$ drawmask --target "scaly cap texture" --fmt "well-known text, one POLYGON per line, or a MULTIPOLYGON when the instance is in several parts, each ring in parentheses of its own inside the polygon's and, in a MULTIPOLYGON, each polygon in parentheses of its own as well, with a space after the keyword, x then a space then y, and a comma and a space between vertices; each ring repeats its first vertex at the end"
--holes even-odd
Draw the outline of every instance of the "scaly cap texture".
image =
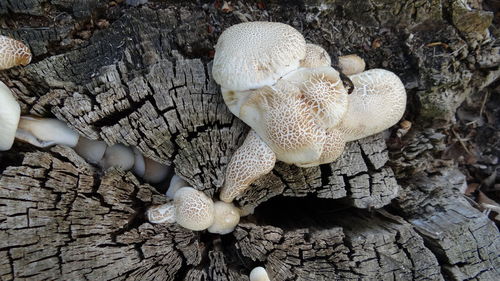
POLYGON ((406 105, 406 92, 403 84, 397 75, 389 71, 382 69, 373 69, 350 76, 354 86, 354 90, 352 94, 348 96, 349 99, 347 111, 338 129, 343 132, 346 141, 351 141, 363 138, 380 132, 390 127, 398 122, 404 114, 406 105))
POLYGON ((313 68, 325 66, 331 66, 331 59, 328 53, 320 46, 315 44, 311 44, 310 43, 306 44, 306 53, 305 58, 301 60, 300 65, 300 67, 307 68, 313 68))
POLYGON ((217 83, 228 90, 243 91, 273 85, 282 76, 299 67, 301 60, 306 56, 306 44, 303 35, 292 27, 283 23, 271 22, 247 22, 231 26, 222 33, 215 47, 215 53, 212 71, 212 75, 217 83))
POLYGON ((220 194, 220 199, 225 202, 229 203, 233 201, 235 197, 239 195, 245 191, 253 181, 270 172, 273 168, 275 164, 276 158, 275 154, 267 144, 259 137, 255 131, 251 130, 248 134, 244 142, 236 151, 231 158, 225 173, 225 181, 220 194))
POLYGON ((175 210, 173 202, 169 202, 162 205, 159 205, 150 207, 146 213, 146 216, 149 222, 157 224, 160 223, 174 223, 176 222, 175 215, 175 210))
POLYGON ((17 101, 13 96, 10 90, 4 83, 0 81, 0 151, 8 150, 12 147, 15 137, 18 124, 20 117, 20 107, 17 101))
POLYGON ((24 66, 30 63, 32 56, 30 51, 28 47, 21 42, 17 40, 4 36, 0 35, 0 70, 8 69, 15 66, 22 65, 24 66))
POLYGON ((199 191, 191 187, 183 187, 176 192, 174 196, 175 217, 178 224, 188 229, 196 231, 204 230, 214 223, 214 204, 211 198, 210 198, 201 191, 199 191))

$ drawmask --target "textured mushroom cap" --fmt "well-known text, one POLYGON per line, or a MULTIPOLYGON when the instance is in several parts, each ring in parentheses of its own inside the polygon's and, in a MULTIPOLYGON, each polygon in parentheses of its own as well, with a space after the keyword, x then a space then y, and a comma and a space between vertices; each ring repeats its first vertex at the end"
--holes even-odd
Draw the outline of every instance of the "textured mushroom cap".
POLYGON ((175 210, 173 202, 171 202, 161 205, 153 206, 148 209, 146 213, 146 216, 149 222, 157 224, 160 223, 174 223, 176 222, 175 215, 175 210))
POLYGON ((250 281, 270 281, 270 279, 268 275, 266 270, 262 267, 256 267, 250 272, 250 276, 249 277, 250 281))
POLYGON ((16 134, 16 138, 38 147, 46 147, 56 145, 65 145, 70 147, 74 147, 77 145, 79 138, 79 134, 70 128, 62 121, 52 118, 42 118, 27 116, 21 116, 16 134))
POLYGON ((133 147, 134 159, 134 165, 132 171, 133 169, 134 174, 141 178, 144 176, 146 167, 145 160, 145 158, 139 150, 135 147, 133 147))
POLYGON ((214 204, 211 198, 210 198, 201 191, 199 191, 191 187, 183 187, 176 192, 174 197, 175 217, 178 224, 188 229, 196 231, 204 230, 214 223, 214 204))
POLYGON ((118 168, 122 170, 126 171, 130 170, 134 166, 135 158, 134 154, 131 148, 128 147, 121 144, 115 144, 106 148, 104 156, 99 164, 106 170, 112 167, 118 168))
POLYGON ((306 53, 305 58, 301 60, 300 65, 301 67, 308 68, 312 68, 326 66, 331 66, 331 59, 328 53, 321 46, 313 44, 308 43, 307 45, 306 43, 306 53))
POLYGON ((357 55, 353 54, 349 55, 339 57, 339 65, 338 65, 342 73, 346 75, 352 75, 360 73, 364 71, 366 66, 365 62, 362 58, 357 55))
POLYGON ((274 167, 276 160, 276 155, 272 150, 257 134, 253 129, 248 134, 244 142, 236 151, 231 158, 226 170, 224 184, 221 190, 220 197, 221 200, 228 203, 232 202, 234 198, 240 195, 248 188, 251 183, 260 177, 270 172, 274 167))
POLYGON ((174 174, 171 179, 169 185, 168 190, 167 188, 166 196, 170 198, 174 198, 175 194, 180 188, 189 186, 189 183, 187 182, 176 174, 174 174))
POLYGON ((14 141, 18 124, 20 117, 20 107, 18 103, 12 94, 10 90, 4 83, 0 81, 0 151, 10 150, 14 141))
POLYGON ((324 145, 322 153, 319 159, 316 161, 305 164, 297 164, 297 166, 302 167, 310 167, 317 166, 323 164, 330 163, 338 159, 342 154, 344 150, 346 141, 344 139, 344 133, 339 130, 335 128, 330 129, 326 130, 326 136, 324 145))
POLYGON ((17 40, 4 36, 0 35, 0 70, 7 69, 15 66, 22 65, 24 66, 30 63, 32 56, 30 51, 28 47, 21 42, 17 40))
POLYGON ((310 68, 302 68, 287 75, 282 79, 298 86, 303 95, 302 98, 313 116, 317 124, 322 128, 326 129, 337 125, 341 120, 347 110, 348 94, 337 71, 329 66, 324 67, 310 68))
POLYGON ((77 144, 74 149, 78 154, 88 162, 92 164, 97 164, 103 157, 107 147, 106 142, 102 141, 91 140, 81 136, 80 137, 77 144))
POLYGON ((230 90, 241 91, 273 85, 282 76, 299 67, 300 61, 306 56, 306 44, 303 35, 292 27, 283 23, 269 22, 247 22, 232 26, 224 31, 219 38, 215 48, 215 53, 212 72, 215 81, 222 87, 230 90))
POLYGON ((348 109, 341 123, 338 127, 345 135, 345 141, 351 141, 356 140, 382 131, 390 127, 398 122, 404 114, 406 105, 406 92, 403 84, 397 75, 389 71, 382 69, 374 69, 350 76, 354 86, 354 91, 347 97, 349 98, 348 109))
POLYGON ((162 164, 151 159, 146 157, 144 157, 145 165, 145 171, 143 177, 143 178, 146 182, 153 183, 158 183, 164 180, 168 175, 171 170, 169 166, 162 164))
POLYGON ((214 222, 208 229, 209 232, 223 235, 232 232, 236 226, 239 222, 240 218, 240 210, 231 203, 221 202, 223 201, 218 201, 214 203, 214 222))
POLYGON ((302 99, 303 95, 299 87, 282 79, 272 87, 264 87, 258 90, 250 91, 251 95, 242 106, 240 112, 240 119, 253 128, 262 139, 274 152, 278 160, 291 164, 306 164, 318 160, 322 152, 325 136, 325 131, 318 126, 312 112, 302 99))

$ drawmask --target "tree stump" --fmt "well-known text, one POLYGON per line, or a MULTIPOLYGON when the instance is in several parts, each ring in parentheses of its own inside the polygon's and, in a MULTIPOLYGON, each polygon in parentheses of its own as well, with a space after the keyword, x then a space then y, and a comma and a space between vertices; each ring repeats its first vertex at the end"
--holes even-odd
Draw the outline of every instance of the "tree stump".
POLYGON ((235 200, 249 216, 243 218, 233 233, 222 235, 189 231, 175 224, 152 225, 143 218, 147 207, 165 202, 166 183, 152 186, 132 174, 114 169, 103 171, 87 163, 70 148, 59 146, 44 150, 17 143, 10 152, 0 152, 0 280, 247 280, 250 269, 263 265, 274 280, 499 280, 500 242, 496 225, 466 201, 457 189, 456 171, 440 167, 430 160, 444 139, 429 128, 452 123, 457 108, 469 94, 485 89, 499 77, 500 49, 494 45, 494 35, 487 32, 494 14, 484 10, 482 1, 473 1, 471 10, 463 1, 332 1, 310 0, 285 4, 277 1, 261 2, 150 1, 146 5, 128 6, 133 1, 61 0, 8 0, 0 3, 0 33, 20 39, 29 45, 34 55, 31 65, 0 72, 0 79, 13 90, 25 114, 55 116, 86 137, 137 147, 145 156, 174 167, 174 172, 211 197, 216 197, 223 182, 225 169, 231 156, 245 138, 249 128, 229 112, 211 75, 213 48, 219 35, 225 28, 242 21, 278 21, 288 23, 303 33, 307 41, 322 45, 334 59, 340 55, 356 53, 365 59, 369 68, 387 68, 401 76, 408 92, 409 102, 406 117, 416 124, 400 149, 389 153, 383 133, 349 144, 340 159, 333 163, 305 169, 278 162, 272 172, 255 182, 250 190, 235 200))

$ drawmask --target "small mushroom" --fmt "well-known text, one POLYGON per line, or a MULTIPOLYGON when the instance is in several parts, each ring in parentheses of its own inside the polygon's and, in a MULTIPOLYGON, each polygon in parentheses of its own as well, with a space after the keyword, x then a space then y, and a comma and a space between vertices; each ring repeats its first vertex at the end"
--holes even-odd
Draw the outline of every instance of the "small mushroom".
POLYGON ((76 146, 79 138, 79 134, 71 129, 63 122, 57 119, 51 118, 43 118, 28 116, 22 116, 21 115, 16 134, 16 138, 38 147, 49 147, 57 144, 72 147, 76 146))
POLYGON ((271 171, 275 165, 276 157, 275 153, 270 148, 257 134, 256 132, 252 130, 248 134, 244 142, 233 155, 226 170, 226 174, 224 184, 221 190, 220 199, 225 202, 230 203, 234 200, 234 198, 244 192, 252 182, 271 171))
POLYGON ((234 91, 243 91, 273 85, 281 77, 299 67, 301 60, 306 56, 306 44, 303 35, 292 27, 283 23, 271 22, 246 22, 231 26, 222 33, 216 44, 212 72, 215 81, 223 88, 234 91))
POLYGON ((250 281, 270 281, 270 279, 265 268, 261 267, 255 267, 250 273, 249 277, 250 281))
POLYGON ((145 171, 143 177, 143 178, 146 182, 153 183, 159 183, 166 179, 169 174, 171 170, 170 166, 165 165, 146 157, 144 157, 145 167, 145 171))
POLYGON ((218 201, 214 203, 214 221, 212 225, 208 229, 209 232, 223 235, 231 232, 234 230, 240 219, 240 210, 231 203, 227 203, 222 201, 218 201))
POLYGON ((88 162, 92 164, 98 164, 104 156, 107 146, 104 141, 93 140, 80 136, 77 144, 74 149, 78 155, 82 157, 88 162))
POLYGON ((31 52, 27 46, 21 42, 17 40, 4 36, 0 35, 0 70, 8 69, 16 66, 21 65, 25 66, 31 62, 32 57, 31 52))
POLYGON ((170 198, 174 198, 174 196, 177 191, 178 190, 183 187, 189 186, 189 183, 187 182, 176 174, 174 174, 171 179, 170 182, 169 186, 166 193, 166 196, 170 198))
POLYGON ((339 60, 338 65, 342 73, 346 75, 352 75, 360 73, 364 71, 366 66, 365 62, 362 58, 357 55, 353 54, 349 55, 343 56, 340 56, 338 60, 339 60))
POLYGON ((156 224, 163 223, 174 223, 176 222, 175 217, 175 211, 174 204, 171 202, 151 207, 147 210, 146 215, 147 218, 149 222, 156 224))
POLYGON ((175 215, 176 222, 183 227, 191 230, 200 231, 206 229, 212 225, 214 221, 214 204, 211 198, 210 198, 202 192, 191 187, 183 187, 176 192, 174 197, 175 215))
POLYGON ((107 147, 103 157, 99 163, 100 166, 105 170, 110 168, 115 167, 125 171, 131 170, 133 168, 135 161, 135 157, 132 149, 124 145, 120 144, 114 144, 114 145, 107 147))
POLYGON ((145 158, 139 150, 135 147, 133 148, 134 158, 134 165, 132 171, 133 169, 134 174, 142 178, 144 176, 146 168, 145 162, 145 158))

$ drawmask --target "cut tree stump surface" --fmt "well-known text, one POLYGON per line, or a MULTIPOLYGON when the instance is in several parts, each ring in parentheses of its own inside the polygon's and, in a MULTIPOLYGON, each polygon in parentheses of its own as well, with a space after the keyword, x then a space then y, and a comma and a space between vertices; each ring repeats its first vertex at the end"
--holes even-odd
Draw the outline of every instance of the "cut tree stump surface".
POLYGON ((0 79, 11 88, 21 104, 23 113, 57 117, 86 137, 137 147, 145 156, 175 167, 175 172, 196 188, 213 197, 218 195, 230 157, 245 138, 249 128, 229 112, 211 75, 211 60, 216 39, 225 28, 245 20, 281 21, 290 24, 303 33, 307 41, 323 46, 335 61, 339 55, 357 53, 365 59, 369 68, 388 68, 401 77, 408 92, 410 114, 420 113, 417 117, 422 126, 414 128, 415 146, 403 151, 391 164, 401 176, 396 177, 388 163, 389 157, 383 133, 350 143, 339 160, 330 164, 304 169, 278 162, 273 171, 253 184, 237 201, 246 213, 255 212, 244 218, 233 233, 224 236, 187 230, 175 225, 152 225, 143 218, 148 206, 167 202, 163 186, 150 186, 132 174, 112 169, 104 172, 88 164, 69 148, 61 146, 41 151, 19 143, 0 157, 0 280, 248 280, 249 271, 256 266, 265 266, 274 281, 289 280, 500 280, 500 241, 497 228, 489 219, 465 201, 445 176, 425 174, 430 152, 437 150, 437 138, 423 129, 431 122, 451 122, 457 108, 466 96, 493 83, 499 76, 500 54, 484 30, 491 24, 492 13, 479 9, 467 10, 461 1, 328 1, 299 1, 291 5, 269 2, 230 3, 230 10, 221 10, 220 1, 201 3, 194 1, 155 1, 136 7, 96 0, 22 0, 0 2, 0 33, 20 39, 29 45, 35 55, 30 65, 0 73, 0 79))

